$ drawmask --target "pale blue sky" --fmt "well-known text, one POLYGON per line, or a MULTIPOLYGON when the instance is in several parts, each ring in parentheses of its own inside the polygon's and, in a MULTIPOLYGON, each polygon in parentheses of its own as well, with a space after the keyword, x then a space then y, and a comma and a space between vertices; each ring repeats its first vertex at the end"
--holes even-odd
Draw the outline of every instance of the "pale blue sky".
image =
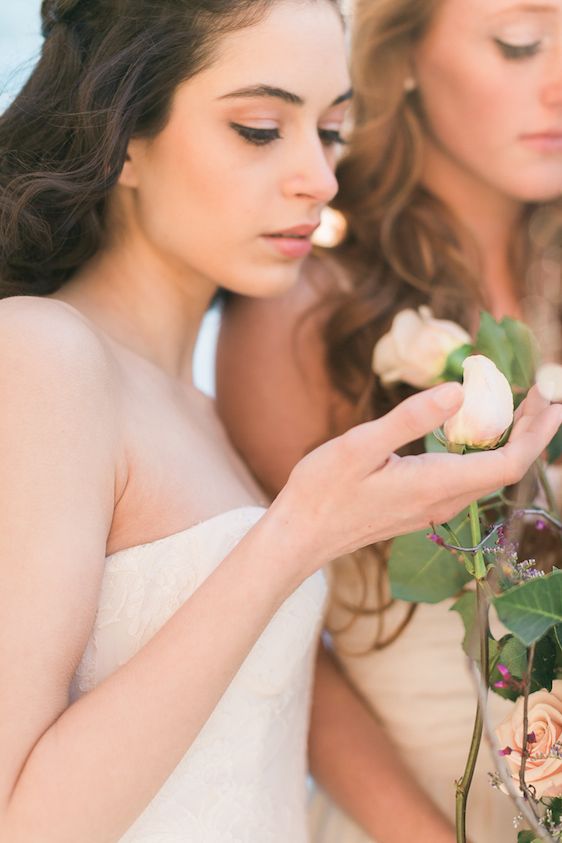
MULTIPOLYGON (((21 86, 30 72, 39 53, 42 41, 40 33, 40 0, 0 0, 0 112, 2 112, 21 86)), ((212 394, 214 387, 213 366, 214 346, 218 324, 218 313, 214 311, 207 314, 196 351, 194 367, 196 380, 199 386, 207 392, 212 394)))
POLYGON ((1 112, 26 78, 39 52, 41 44, 39 11, 40 7, 40 0, 0 0, 0 110, 1 112))

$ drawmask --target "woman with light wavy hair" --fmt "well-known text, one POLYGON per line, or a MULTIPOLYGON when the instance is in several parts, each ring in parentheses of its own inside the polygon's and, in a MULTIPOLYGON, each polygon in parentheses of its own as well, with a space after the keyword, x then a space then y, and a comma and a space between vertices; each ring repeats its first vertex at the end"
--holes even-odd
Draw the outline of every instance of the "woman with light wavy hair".
MULTIPOLYGON (((355 93, 354 126, 337 173, 341 189, 334 203, 345 219, 345 233, 336 248, 319 250, 306 264, 299 285, 276 301, 227 300, 218 356, 218 404, 234 441, 270 494, 274 496, 303 452, 356 422, 380 416, 407 394, 407 388, 382 383, 371 371, 372 349, 402 308, 429 305, 437 316, 453 319, 472 332, 482 306, 494 314, 528 318, 550 342, 552 354, 560 351, 560 235, 558 202, 562 189, 562 0, 520 3, 515 0, 361 0, 356 9, 351 68, 355 93)), ((388 546, 379 544, 360 556, 343 558, 332 565, 332 602, 327 618, 333 661, 320 655, 310 746, 312 769, 323 790, 313 798, 313 827, 317 843, 395 843, 415 837, 419 842, 448 838, 436 815, 432 832, 421 822, 429 802, 453 828, 454 783, 464 769, 474 713, 474 692, 461 652, 462 626, 448 602, 415 606, 391 599, 386 574, 388 546), (336 667, 344 672, 356 693, 323 693, 334 680, 336 667), (339 810, 323 792, 329 793, 355 821, 339 810)), ((483 748, 469 803, 467 830, 475 843, 509 843, 514 837, 512 804, 489 786, 487 773, 495 768, 490 754, 483 748)), ((495 698, 491 703, 498 716, 508 702, 495 698)), ((404 488, 404 507, 411 493, 404 488)))

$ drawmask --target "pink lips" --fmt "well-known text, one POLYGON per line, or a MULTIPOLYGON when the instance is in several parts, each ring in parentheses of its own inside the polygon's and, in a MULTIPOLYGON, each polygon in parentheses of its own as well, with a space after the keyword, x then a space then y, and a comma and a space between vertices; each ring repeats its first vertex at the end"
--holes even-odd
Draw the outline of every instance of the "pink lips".
POLYGON ((529 148, 541 153, 557 153, 562 152, 562 130, 550 131, 532 134, 528 134, 520 136, 520 140, 529 148))
POLYGON ((296 259, 304 257, 308 255, 312 248, 311 238, 319 223, 295 226, 291 228, 269 234, 263 235, 263 238, 279 253, 286 258, 296 259))

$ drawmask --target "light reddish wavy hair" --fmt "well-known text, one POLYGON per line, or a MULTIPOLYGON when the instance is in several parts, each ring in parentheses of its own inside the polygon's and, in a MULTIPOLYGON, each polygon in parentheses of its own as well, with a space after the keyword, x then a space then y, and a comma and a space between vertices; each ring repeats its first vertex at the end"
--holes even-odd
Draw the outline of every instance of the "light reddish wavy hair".
MULTIPOLYGON (((326 359, 332 384, 356 406, 357 423, 384 414, 409 393, 407 387, 385 387, 371 372, 371 357, 375 342, 388 330, 395 314, 403 308, 429 304, 437 316, 451 318, 467 327, 467 316, 476 303, 487 306, 479 285, 479 255, 475 244, 448 207, 420 184, 424 137, 423 117, 417 92, 405 90, 405 80, 411 73, 412 49, 428 30, 443 0, 359 0, 355 8, 352 47, 352 74, 355 93, 353 123, 348 149, 337 170, 340 189, 333 206, 344 214, 348 230, 343 242, 331 252, 352 282, 348 290, 329 293, 331 313, 325 328, 326 359)), ((510 257, 522 297, 529 293, 537 275, 529 271, 537 255, 532 243, 544 250, 562 243, 560 203, 523 208, 520 224, 513 232, 510 257), (529 232, 541 229, 542 236, 532 238, 529 232)), ((367 610, 364 599, 349 609, 353 616, 366 613, 381 617, 387 607, 383 596, 387 547, 375 547, 380 569, 377 605, 367 610)), ((388 636, 373 635, 375 649, 393 641, 412 615, 412 607, 401 625, 388 636)), ((372 562, 372 553, 358 558, 358 569, 372 562)))

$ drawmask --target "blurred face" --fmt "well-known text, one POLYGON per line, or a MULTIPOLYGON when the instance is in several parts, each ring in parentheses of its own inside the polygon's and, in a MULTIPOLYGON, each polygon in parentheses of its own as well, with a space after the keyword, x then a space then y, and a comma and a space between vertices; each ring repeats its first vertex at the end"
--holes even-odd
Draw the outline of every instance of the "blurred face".
POLYGON ((177 267, 181 276, 187 270, 235 292, 258 296, 278 293, 296 280, 300 264, 311 248, 310 239, 324 206, 338 189, 333 173, 350 89, 341 22, 334 8, 326 1, 281 0, 273 5, 269 14, 258 25, 227 35, 219 45, 217 57, 212 66, 177 88, 169 123, 154 140, 133 139, 120 183, 130 200, 124 202, 126 228, 169 265, 177 267))
POLYGON ((428 135, 435 151, 455 166, 511 198, 523 201, 546 201, 562 194, 562 0, 443 0, 431 28, 414 51, 414 72, 418 83, 428 135))

